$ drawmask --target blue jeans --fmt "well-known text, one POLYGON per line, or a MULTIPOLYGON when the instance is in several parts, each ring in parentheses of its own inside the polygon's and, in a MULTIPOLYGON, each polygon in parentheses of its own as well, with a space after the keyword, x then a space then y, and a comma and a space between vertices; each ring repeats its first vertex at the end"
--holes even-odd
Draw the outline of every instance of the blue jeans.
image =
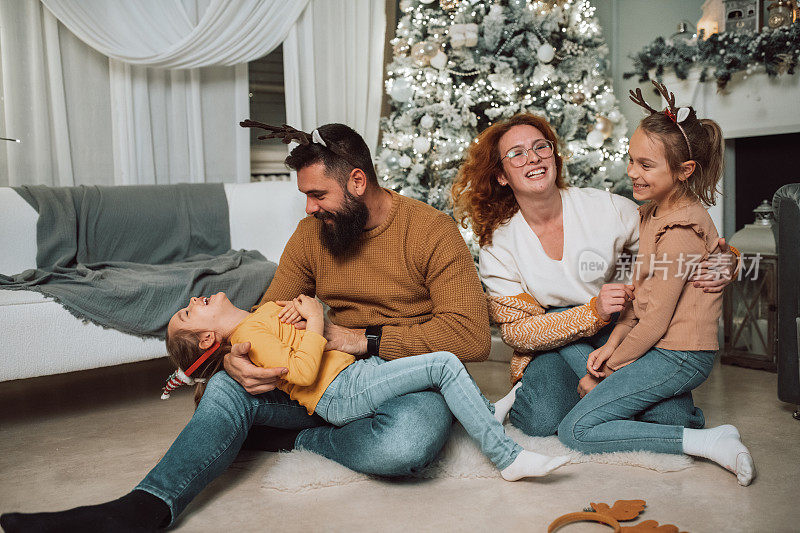
POLYGON ((342 371, 328 387, 320 399, 315 412, 328 422, 340 426, 374 414, 380 405, 389 400, 410 393, 433 388, 441 392, 450 410, 461 423, 469 435, 477 441, 484 454, 501 470, 510 465, 523 448, 506 435, 501 423, 492 416, 493 406, 482 394, 462 363, 450 352, 438 352, 428 354, 381 362, 370 360, 357 361, 342 371))
MULTIPOLYGON (((580 400, 577 390, 579 379, 586 374, 586 362, 591 352, 605 343, 614 327, 613 322, 594 335, 546 352, 536 354, 525 370, 510 413, 510 422, 527 434, 534 436, 546 436, 555 435, 562 420, 580 400)), ((637 420, 660 424, 681 426, 696 429, 704 427, 705 421, 702 411, 693 404, 691 392, 687 392, 654 404, 634 416, 637 420)), ((552 308, 546 312, 561 312, 567 308, 552 308)))
POLYGON ((407 475, 429 464, 437 455, 446 441, 453 419, 442 396, 435 391, 425 391, 406 395, 386 401, 376 409, 374 416, 354 421, 342 427, 329 426, 318 416, 308 414, 306 409, 282 391, 276 390, 256 396, 251 395, 223 371, 212 376, 192 418, 157 465, 152 469, 136 488, 162 499, 171 509, 171 525, 193 498, 234 461, 252 425, 262 425, 271 427, 302 429, 296 440, 296 446, 320 454, 354 470, 366 473, 390 476, 407 475))
POLYGON ((654 452, 678 454, 682 453, 683 426, 652 423, 632 419, 635 415, 664 400, 687 393, 706 380, 713 366, 715 351, 682 351, 653 348, 637 360, 621 368, 602 381, 591 391, 564 417, 558 428, 559 439, 566 445, 584 453, 594 453, 641 450, 654 452))

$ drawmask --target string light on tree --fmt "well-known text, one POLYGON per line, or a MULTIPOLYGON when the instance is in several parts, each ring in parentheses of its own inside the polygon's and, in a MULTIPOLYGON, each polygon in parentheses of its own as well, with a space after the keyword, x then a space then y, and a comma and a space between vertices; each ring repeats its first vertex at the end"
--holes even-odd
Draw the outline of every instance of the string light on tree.
MULTIPOLYGON (((491 123, 524 111, 547 117, 562 140, 566 175, 572 184, 620 190, 628 186, 622 159, 627 150, 626 123, 617 107, 607 72, 607 47, 594 14, 594 8, 585 0, 400 0, 401 17, 392 43, 394 55, 387 71, 386 90, 391 97, 392 113, 381 121, 382 143, 375 162, 382 184, 448 212, 449 189, 470 143, 491 123)), ((477 247, 469 230, 464 235, 473 250, 477 247)))

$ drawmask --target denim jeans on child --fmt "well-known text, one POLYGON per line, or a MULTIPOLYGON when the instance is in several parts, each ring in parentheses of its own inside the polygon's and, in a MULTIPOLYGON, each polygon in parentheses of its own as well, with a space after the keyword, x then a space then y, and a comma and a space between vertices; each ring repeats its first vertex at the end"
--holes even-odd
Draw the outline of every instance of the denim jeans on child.
POLYGON ((566 445, 584 453, 594 453, 641 450, 677 454, 682 453, 683 426, 649 423, 634 419, 635 415, 660 402, 687 393, 701 384, 710 374, 714 361, 715 351, 683 351, 652 348, 637 360, 621 368, 602 381, 580 401, 564 418, 558 428, 559 439, 566 445))
POLYGON ((450 352, 437 352, 428 354, 382 362, 372 361, 357 361, 343 370, 332 382, 322 396, 315 411, 324 419, 337 426, 346 424, 361 418, 372 416, 378 407, 388 400, 409 393, 432 388, 440 391, 453 415, 459 420, 469 435, 476 440, 484 454, 501 470, 509 466, 523 449, 506 435, 501 423, 494 418, 492 405, 482 394, 462 363, 450 352))
POLYGON ((452 422, 452 416, 443 398, 438 392, 430 391, 409 394, 386 401, 378 407, 374 416, 354 421, 342 427, 329 426, 318 416, 308 414, 306 408, 289 398, 287 394, 277 389, 260 395, 251 395, 223 371, 212 376, 192 418, 160 461, 135 488, 152 494, 166 502, 171 510, 171 525, 189 503, 214 479, 224 472, 237 456, 252 425, 286 428, 302 429, 296 440, 296 446, 317 453, 359 472, 389 476, 407 475, 425 466, 435 459, 447 439, 452 422))
MULTIPOLYGON (((591 352, 605 343, 614 325, 613 321, 593 336, 582 339, 555 349, 536 354, 525 370, 510 415, 511 423, 530 436, 546 436, 555 435, 562 420, 580 400, 577 390, 579 379, 587 374, 586 363, 591 352)), ((668 425, 675 425, 696 429, 704 427, 705 421, 702 411, 693 404, 690 391, 654 404, 635 416, 636 420, 668 425)), ((569 308, 551 308, 546 312, 560 312, 569 308)))

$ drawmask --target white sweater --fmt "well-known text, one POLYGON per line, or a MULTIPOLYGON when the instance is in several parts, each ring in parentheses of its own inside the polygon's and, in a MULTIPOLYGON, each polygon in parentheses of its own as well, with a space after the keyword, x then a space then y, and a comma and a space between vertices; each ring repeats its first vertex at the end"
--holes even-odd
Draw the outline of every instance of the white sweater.
POLYGON ((604 283, 630 283, 629 265, 627 275, 622 279, 617 273, 617 260, 624 249, 634 256, 638 250, 639 215, 636 204, 627 198, 594 188, 569 187, 561 192, 563 210, 564 246, 561 262, 554 260, 546 254, 538 238, 519 211, 506 223, 498 227, 494 232, 491 245, 481 248, 479 256, 479 273, 491 296, 513 296, 524 292, 531 295, 545 308, 582 305, 598 294, 604 283))

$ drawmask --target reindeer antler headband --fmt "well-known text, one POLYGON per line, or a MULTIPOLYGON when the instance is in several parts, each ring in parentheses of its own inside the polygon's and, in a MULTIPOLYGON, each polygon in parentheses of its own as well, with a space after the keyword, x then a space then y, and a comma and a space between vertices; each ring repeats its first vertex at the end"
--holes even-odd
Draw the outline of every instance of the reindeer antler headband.
POLYGON ((285 124, 279 127, 247 119, 239 123, 240 127, 251 128, 260 128, 268 131, 268 134, 258 136, 257 140, 264 140, 273 138, 280 139, 283 143, 288 144, 292 142, 297 142, 302 145, 307 145, 313 143, 321 145, 343 159, 348 163, 355 168, 361 168, 361 165, 354 163, 344 151, 334 145, 326 143, 320 134, 318 129, 314 129, 311 134, 296 129, 285 124))
MULTIPOLYGON (((679 129, 684 138, 687 145, 690 160, 693 160, 692 149, 687 135, 681 124, 690 114, 691 108, 687 107, 675 108, 675 97, 673 93, 668 91, 664 85, 652 80, 653 84, 669 105, 662 111, 679 129)), ((653 114, 660 112, 653 108, 644 100, 640 87, 636 91, 630 90, 630 99, 635 103, 653 114)))

